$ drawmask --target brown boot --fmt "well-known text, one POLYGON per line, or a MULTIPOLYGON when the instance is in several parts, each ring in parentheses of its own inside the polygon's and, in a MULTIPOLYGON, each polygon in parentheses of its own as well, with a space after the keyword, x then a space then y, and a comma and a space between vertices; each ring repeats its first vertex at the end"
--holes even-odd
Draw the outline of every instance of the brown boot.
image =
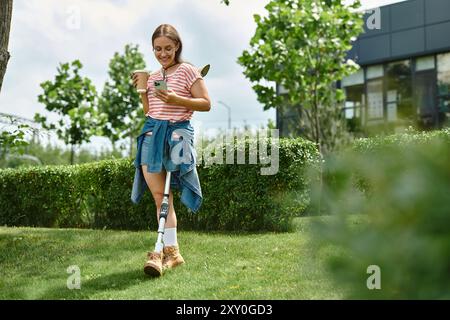
POLYGON ((159 252, 148 252, 148 258, 145 264, 144 265, 144 272, 148 275, 152 276, 153 277, 157 277, 162 275, 162 266, 163 252, 157 253, 159 252))
POLYGON ((162 264, 163 266, 163 270, 173 268, 185 262, 183 258, 179 252, 179 247, 177 246, 165 246, 163 250, 164 256, 162 264))

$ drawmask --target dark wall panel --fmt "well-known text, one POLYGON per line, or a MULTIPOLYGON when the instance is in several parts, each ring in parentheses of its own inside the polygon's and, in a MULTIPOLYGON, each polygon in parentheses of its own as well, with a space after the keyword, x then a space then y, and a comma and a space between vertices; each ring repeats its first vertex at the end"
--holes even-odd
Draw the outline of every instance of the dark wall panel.
POLYGON ((393 33, 391 41, 392 45, 392 50, 391 52, 392 56, 399 56, 419 53, 425 50, 425 33, 424 28, 417 28, 415 29, 409 30, 393 33))
POLYGON ((427 41, 426 46, 427 50, 435 50, 447 48, 450 48, 450 21, 445 23, 437 24, 426 27, 426 37, 427 41))
POLYGON ((450 1, 448 0, 426 0, 426 23, 429 24, 440 22, 442 22, 450 20, 450 1))
POLYGON ((359 58, 358 62, 363 64, 368 61, 386 58, 390 56, 390 35, 382 35, 381 36, 373 37, 360 40, 359 47, 360 45, 359 52, 359 58))
POLYGON ((359 43, 357 40, 353 45, 351 50, 347 53, 347 57, 348 59, 357 60, 359 55, 359 43))
POLYGON ((418 27, 423 26, 425 22, 424 5, 424 0, 412 0, 409 1, 391 5, 391 31, 396 31, 408 28, 414 28, 418 27))

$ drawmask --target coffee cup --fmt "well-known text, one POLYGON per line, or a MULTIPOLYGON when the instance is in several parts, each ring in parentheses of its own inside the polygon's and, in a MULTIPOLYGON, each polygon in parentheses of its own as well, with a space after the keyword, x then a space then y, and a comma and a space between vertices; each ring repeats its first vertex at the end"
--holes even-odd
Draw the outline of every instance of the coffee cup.
POLYGON ((147 70, 135 70, 133 73, 133 77, 135 74, 137 78, 137 82, 136 87, 138 93, 145 93, 147 90, 147 83, 149 75, 147 70))

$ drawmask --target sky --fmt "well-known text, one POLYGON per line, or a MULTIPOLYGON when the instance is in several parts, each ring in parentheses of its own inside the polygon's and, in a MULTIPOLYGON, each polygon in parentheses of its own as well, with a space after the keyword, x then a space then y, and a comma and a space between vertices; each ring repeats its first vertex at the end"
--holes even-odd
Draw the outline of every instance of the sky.
MULTIPOLYGON (((159 24, 168 23, 176 27, 183 42, 183 58, 197 66, 211 63, 211 68, 205 80, 212 102, 211 112, 195 112, 192 121, 195 129, 201 128, 204 132, 215 132, 218 128, 227 129, 228 111, 219 101, 223 102, 230 107, 232 127, 242 128, 245 124, 255 128, 267 124, 269 119, 275 120, 275 109, 264 111, 263 106, 258 102, 250 81, 245 78, 242 67, 237 64, 237 59, 248 46, 256 27, 252 14, 265 14, 265 6, 270 0, 231 0, 230 6, 223 5, 220 0, 169 0, 163 1, 139 0, 23 0, 14 2, 9 44, 10 58, 0 97, 0 112, 32 119, 37 112, 55 119, 36 98, 42 91, 39 84, 48 80, 53 81, 58 64, 78 59, 83 63, 82 75, 91 79, 100 93, 107 78, 108 64, 115 52, 122 53, 126 44, 137 44, 144 57, 148 71, 160 68, 151 50, 151 35, 159 24)), ((363 10, 400 1, 390 0, 362 0, 363 10)), ((93 138, 92 143, 84 145, 94 149, 109 148, 110 144, 106 138, 93 138)), ((50 138, 52 144, 56 138, 50 138)), ((344 0, 348 3, 353 0, 344 0)))

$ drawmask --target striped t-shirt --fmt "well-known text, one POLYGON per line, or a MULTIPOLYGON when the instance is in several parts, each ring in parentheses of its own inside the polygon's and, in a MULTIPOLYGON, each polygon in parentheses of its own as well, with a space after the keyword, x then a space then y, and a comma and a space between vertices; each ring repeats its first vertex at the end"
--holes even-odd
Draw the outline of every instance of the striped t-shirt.
MULTIPOLYGON (((161 70, 159 70, 150 74, 147 85, 148 93, 149 110, 146 116, 161 120, 169 120, 172 122, 177 122, 191 119, 193 111, 183 106, 178 106, 167 104, 153 95, 155 90, 154 83, 155 80, 163 80, 163 74, 161 70)), ((166 76, 167 87, 173 91, 178 95, 187 98, 192 98, 192 95, 190 91, 192 84, 198 79, 203 79, 197 68, 187 63, 181 63, 173 73, 166 76)))

